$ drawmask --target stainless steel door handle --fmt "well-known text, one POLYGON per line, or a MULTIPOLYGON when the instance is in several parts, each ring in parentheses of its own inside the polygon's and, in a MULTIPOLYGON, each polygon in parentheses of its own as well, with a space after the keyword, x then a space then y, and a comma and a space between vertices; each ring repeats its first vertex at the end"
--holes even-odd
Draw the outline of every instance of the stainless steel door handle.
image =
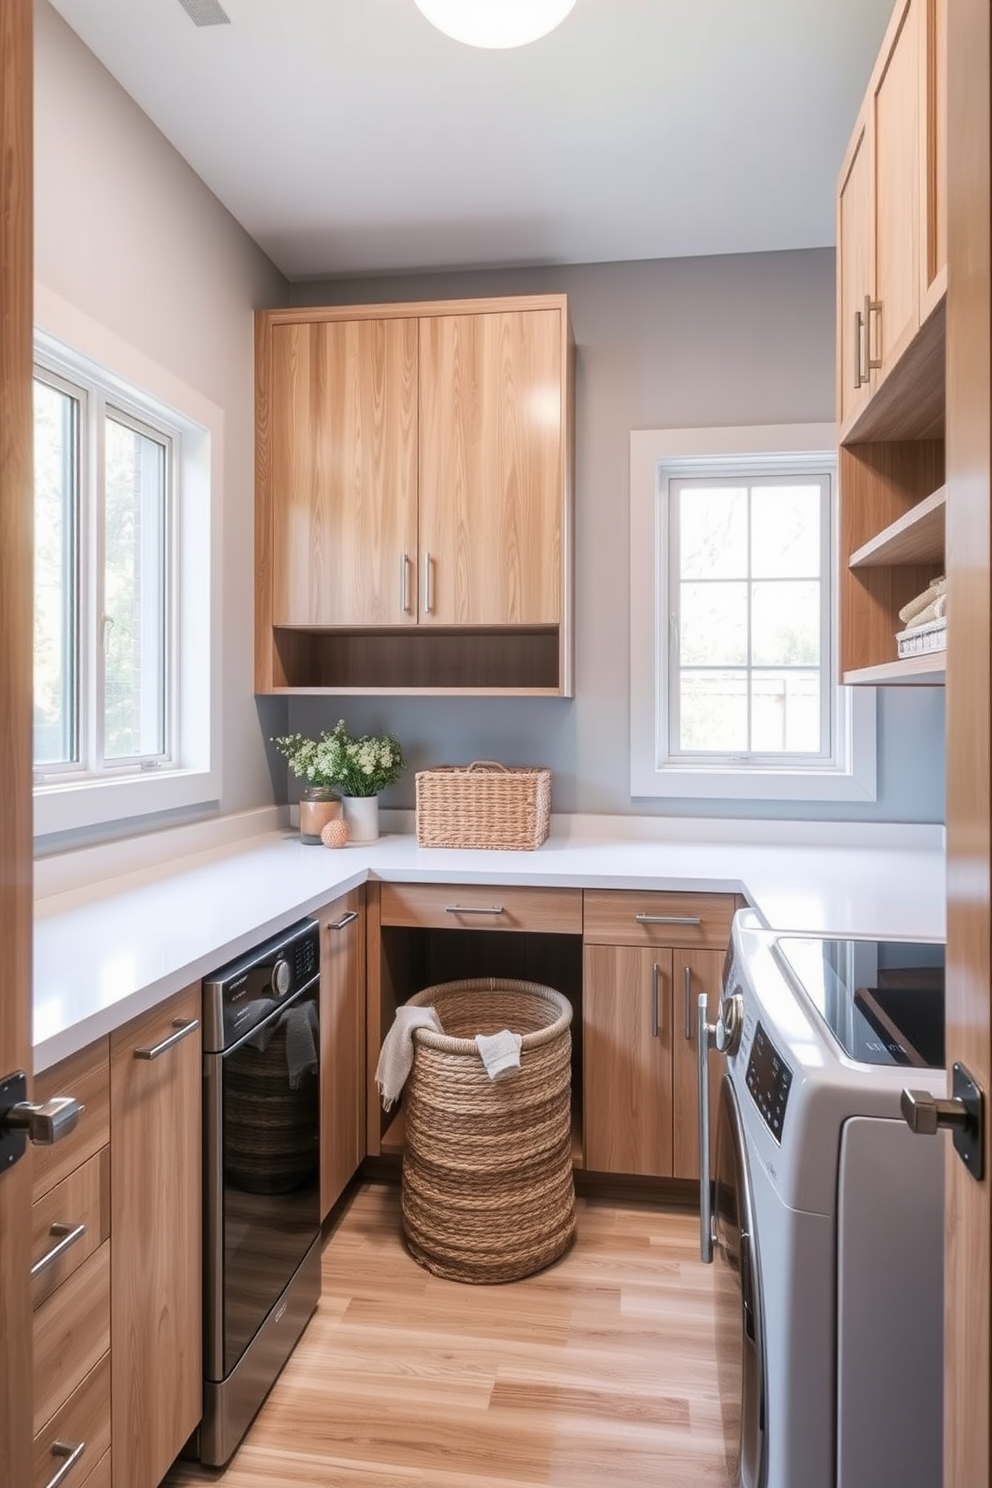
POLYGON ((445 905, 445 913, 460 915, 474 915, 497 916, 504 914, 503 905, 483 906, 465 906, 457 904, 445 905))
POLYGON ((60 1467, 49 1481, 45 1488, 59 1488, 85 1452, 86 1446, 85 1441, 79 1443, 74 1446, 56 1439, 52 1444, 50 1451, 52 1456, 57 1459, 64 1459, 60 1467))
POLYGON ((713 1228, 710 1159, 710 1102, 708 1053, 716 1044, 716 1026, 707 1022, 707 996, 700 992, 697 1007, 697 1051, 700 1193, 700 1257, 703 1262, 709 1264, 713 1262, 713 1228))
POLYGON ((972 1176, 980 1182, 984 1173, 984 1143, 985 1103, 983 1091, 964 1066, 957 1062, 952 1066, 952 1097, 939 1099, 926 1090, 904 1089, 901 1094, 900 1105, 903 1117, 914 1134, 933 1135, 943 1128, 952 1131, 954 1149, 972 1176))
POLYGON ((684 1002, 684 1040, 691 1042, 693 1034, 692 1001, 692 972, 690 967, 686 965, 683 972, 684 1002))
POLYGON ((86 1223, 81 1223, 75 1226, 62 1222, 54 1222, 50 1227, 49 1233, 52 1238, 57 1238, 57 1243, 52 1247, 31 1266, 30 1275, 32 1280, 56 1261, 74 1244, 86 1234, 86 1223))
POLYGON ((658 963, 654 963, 652 975, 652 1037, 658 1038, 660 1032, 659 1009, 659 998, 660 968, 658 963))
POLYGON ((354 911, 347 911, 339 921, 328 925, 328 930, 340 931, 358 919, 358 913, 354 911))
POLYGON ((643 924, 673 925, 680 926, 700 926, 702 917, 695 915, 656 915, 639 913, 634 916, 636 922, 643 924))
POLYGON ((402 552, 400 562, 400 589, 401 609, 402 613, 409 613, 410 609, 409 586, 409 572, 410 560, 407 552, 402 552))
POLYGON ((172 1026, 176 1031, 152 1047, 135 1050, 133 1057, 139 1060, 148 1061, 156 1059, 191 1034, 200 1026, 198 1019, 187 1020, 175 1019, 172 1026))
POLYGON ((53 1097, 40 1105, 22 1101, 10 1106, 0 1121, 0 1126, 6 1133, 21 1132, 32 1144, 48 1146, 56 1143, 74 1130, 84 1109, 73 1097, 53 1097))
POLYGON ((424 556, 423 601, 424 614, 431 614, 433 609, 432 580, 432 556, 429 551, 425 551, 424 556))
POLYGON ((868 376, 872 370, 879 370, 882 366, 882 359, 880 355, 873 358, 871 354, 871 318, 873 314, 877 315, 879 327, 881 330, 882 302, 873 300, 867 293, 864 298, 865 350, 865 374, 864 381, 868 381, 868 376))

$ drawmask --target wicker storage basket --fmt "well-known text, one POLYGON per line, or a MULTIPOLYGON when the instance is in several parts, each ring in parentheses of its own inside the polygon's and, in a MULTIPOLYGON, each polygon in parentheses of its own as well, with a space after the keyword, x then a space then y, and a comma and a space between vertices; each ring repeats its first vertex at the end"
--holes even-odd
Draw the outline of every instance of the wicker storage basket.
POLYGON ((416 774, 416 833, 419 846, 431 847, 536 850, 549 834, 551 798, 551 770, 543 768, 506 767, 494 761, 477 761, 466 767, 439 767, 416 774))
POLYGON ((415 1059, 402 1095, 407 1127, 402 1172, 402 1223, 409 1250, 422 1266, 442 1277, 475 1284, 513 1281, 544 1268, 563 1254, 574 1238, 575 1215, 570 1126, 571 1005, 561 993, 534 983, 485 977, 427 988, 410 999, 411 1004, 434 1006, 446 1034, 420 1028, 414 1031, 415 1059), (521 1069, 490 1079, 474 1042, 475 1034, 491 1034, 506 1028, 522 1035, 521 1069))

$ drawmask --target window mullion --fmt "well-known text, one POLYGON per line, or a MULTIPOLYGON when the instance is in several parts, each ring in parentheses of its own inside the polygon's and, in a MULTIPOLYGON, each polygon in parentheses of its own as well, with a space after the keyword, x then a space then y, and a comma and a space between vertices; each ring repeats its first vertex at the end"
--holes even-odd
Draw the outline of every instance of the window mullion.
POLYGON ((90 652, 93 662, 93 674, 90 696, 91 707, 90 734, 92 745, 92 768, 99 773, 105 767, 105 749, 106 628, 108 621, 106 614, 105 569, 106 547, 105 532, 106 510, 106 397, 98 390, 94 397, 94 417, 92 421, 93 453, 92 469, 93 515, 91 544, 93 600, 90 613, 93 628, 90 652))

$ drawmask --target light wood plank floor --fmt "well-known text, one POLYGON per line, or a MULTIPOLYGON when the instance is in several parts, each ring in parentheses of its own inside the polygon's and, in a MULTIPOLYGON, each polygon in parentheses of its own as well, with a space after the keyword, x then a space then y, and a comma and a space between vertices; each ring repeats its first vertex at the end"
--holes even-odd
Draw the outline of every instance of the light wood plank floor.
POLYGON ((476 1287, 436 1279, 407 1256, 400 1238, 398 1187, 363 1183, 324 1248, 321 1305, 236 1456, 221 1474, 180 1463, 166 1480, 168 1488, 220 1483, 226 1488, 557 1488, 693 1488, 725 1481, 716 1389, 712 1271, 698 1260, 698 1218, 689 1212, 580 1199, 577 1242, 567 1257, 536 1277, 504 1286, 476 1287))

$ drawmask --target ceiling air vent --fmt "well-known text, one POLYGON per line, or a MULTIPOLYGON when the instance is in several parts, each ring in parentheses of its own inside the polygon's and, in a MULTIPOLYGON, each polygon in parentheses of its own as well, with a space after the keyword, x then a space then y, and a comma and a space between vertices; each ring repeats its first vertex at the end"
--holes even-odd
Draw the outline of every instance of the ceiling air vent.
POLYGON ((230 24, 230 18, 217 0, 179 0, 179 2, 195 24, 199 27, 230 24))

